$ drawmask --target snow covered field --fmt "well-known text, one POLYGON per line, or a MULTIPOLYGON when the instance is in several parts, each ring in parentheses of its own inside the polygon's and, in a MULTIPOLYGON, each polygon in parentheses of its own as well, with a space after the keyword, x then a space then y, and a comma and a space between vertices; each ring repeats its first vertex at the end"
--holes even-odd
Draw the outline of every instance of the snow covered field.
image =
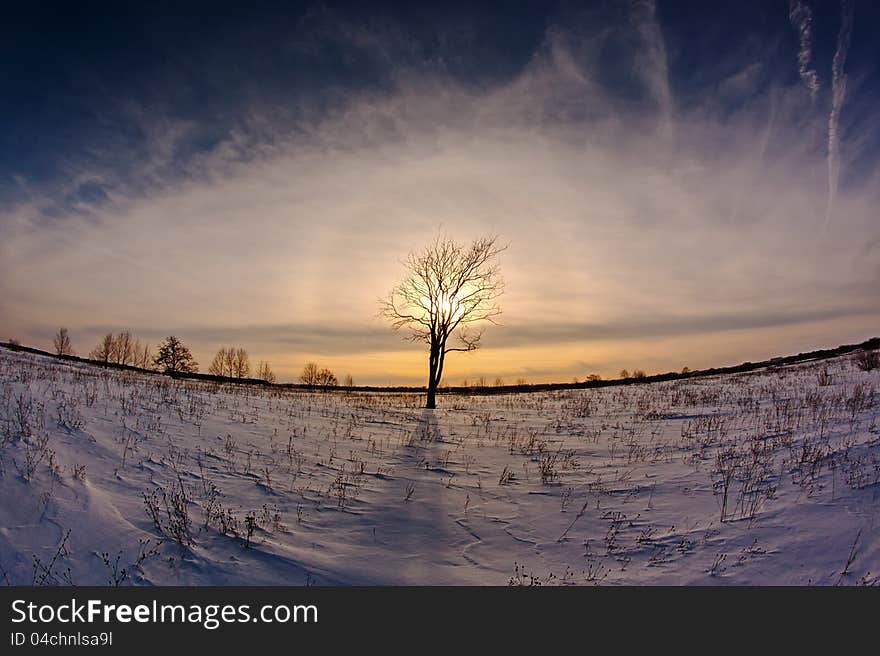
POLYGON ((880 579, 880 371, 861 372, 849 357, 745 374, 598 389, 489 396, 440 396, 436 412, 421 410, 418 395, 328 393, 203 383, 108 370, 0 349, 0 582, 15 584, 172 584, 195 585, 234 584, 876 584, 880 579))

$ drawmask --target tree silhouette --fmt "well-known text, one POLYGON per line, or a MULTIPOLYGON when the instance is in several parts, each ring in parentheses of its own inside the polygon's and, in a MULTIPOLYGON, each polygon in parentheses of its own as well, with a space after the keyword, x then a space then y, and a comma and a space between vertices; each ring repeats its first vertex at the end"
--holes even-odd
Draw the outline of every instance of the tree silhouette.
POLYGON ((120 364, 127 365, 133 362, 135 354, 134 349, 134 341, 129 331, 125 331, 117 334, 114 339, 114 352, 115 362, 120 364))
POLYGON ((429 355, 429 369, 426 408, 436 408, 436 392, 442 377, 446 354, 456 351, 468 352, 479 348, 483 330, 477 323, 494 323, 501 311, 497 301, 504 289, 497 257, 507 247, 498 245, 496 236, 483 237, 466 246, 457 243, 448 237, 439 236, 421 252, 410 254, 405 262, 406 276, 381 302, 381 314, 388 319, 395 330, 406 328, 408 340, 427 344, 429 355), (455 337, 454 346, 450 346, 449 337, 455 337))
POLYGON ((257 373, 257 378, 265 381, 269 383, 276 383, 276 377, 268 362, 260 361, 258 366, 257 373))
POLYGON ((65 327, 61 327, 53 338, 53 345, 57 355, 73 355, 74 353, 72 347, 68 329, 65 327))
POLYGON ((154 360, 154 364, 166 373, 193 373, 198 371, 198 364, 194 359, 189 349, 175 336, 169 336, 160 344, 158 352, 154 360))
POLYGON ((300 378, 301 383, 305 385, 328 387, 338 385, 338 379, 332 371, 326 368, 320 368, 315 362, 310 362, 305 365, 300 378))
POLYGON ((227 353, 228 351, 226 347, 221 347, 217 352, 209 367, 208 372, 213 375, 218 376, 231 376, 229 367, 227 369, 227 353))
POLYGON ((232 375, 237 378, 247 378, 250 374, 250 362, 248 352, 243 348, 239 347, 232 352, 232 375))
POLYGON ((338 380, 336 376, 332 371, 327 368, 322 368, 318 374, 318 385, 326 387, 334 386, 338 386, 338 380))
POLYGON ((317 364, 313 362, 309 362, 304 367, 300 379, 301 383, 305 385, 317 385, 319 377, 320 370, 317 364))
POLYGON ((106 363, 113 361, 115 350, 115 339, 113 333, 109 333, 103 336, 98 344, 89 354, 89 358, 95 360, 106 363))
POLYGON ((213 375, 234 378, 247 378, 250 374, 250 365, 249 354, 244 348, 222 347, 217 352, 209 368, 209 373, 213 375))

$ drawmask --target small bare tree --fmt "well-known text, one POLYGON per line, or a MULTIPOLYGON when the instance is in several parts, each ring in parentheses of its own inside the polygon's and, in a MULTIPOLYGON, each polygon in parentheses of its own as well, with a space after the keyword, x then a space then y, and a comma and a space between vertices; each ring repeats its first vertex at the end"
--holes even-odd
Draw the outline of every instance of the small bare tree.
POLYGON ((258 366, 257 373, 257 378, 266 382, 274 384, 276 381, 276 377, 268 362, 260 361, 258 366))
POLYGON ((106 363, 113 361, 115 354, 115 341, 113 333, 108 333, 103 336, 95 348, 90 352, 89 357, 91 359, 106 363))
POLYGON ((221 347, 215 355, 208 369, 209 373, 216 376, 230 376, 231 369, 227 366, 228 358, 228 349, 225 347, 221 347))
POLYGON ((301 383, 305 385, 328 387, 338 385, 338 379, 332 371, 327 368, 320 368, 315 362, 310 362, 306 364, 300 377, 301 383))
POLYGON ((250 365, 249 356, 246 350, 242 348, 226 347, 222 347, 216 353, 209 368, 209 372, 213 375, 234 378, 247 378, 250 374, 250 365))
POLYGON ((250 366, 249 355, 244 348, 240 347, 236 349, 230 349, 232 352, 232 376, 238 378, 247 378, 250 374, 250 366))
POLYGON ((117 334, 114 339, 114 350, 115 362, 125 365, 132 364, 134 359, 134 341, 129 331, 125 331, 117 334))
POLYGON ((74 353, 72 347, 68 329, 65 327, 61 327, 53 338, 53 344, 56 355, 73 355, 74 353))
POLYGON ((421 252, 410 254, 405 262, 406 273, 403 281, 390 292, 387 298, 381 301, 381 314, 388 319, 395 330, 406 328, 408 340, 426 343, 429 353, 429 369, 426 408, 436 408, 436 392, 442 377, 446 354, 456 351, 469 352, 479 347, 485 324, 494 324, 501 311, 498 300, 504 290, 497 257, 507 247, 498 245, 496 236, 489 236, 478 239, 469 245, 461 245, 447 237, 439 236, 421 252), (450 345, 450 337, 454 337, 455 346, 450 345))
POLYGON ((335 374, 327 368, 322 368, 318 373, 318 380, 317 384, 324 387, 333 387, 338 386, 338 380, 335 374))
POLYGON ((309 362, 304 367, 300 377, 301 383, 305 385, 318 385, 320 370, 317 364, 313 362, 309 362))

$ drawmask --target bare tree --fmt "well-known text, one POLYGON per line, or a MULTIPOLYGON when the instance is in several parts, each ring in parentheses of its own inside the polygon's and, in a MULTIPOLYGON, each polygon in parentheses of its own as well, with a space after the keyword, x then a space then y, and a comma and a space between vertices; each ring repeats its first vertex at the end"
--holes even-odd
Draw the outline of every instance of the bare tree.
POLYGON ((250 374, 250 365, 249 356, 246 350, 240 347, 236 349, 235 348, 232 357, 232 375, 237 378, 247 378, 250 374))
POLYGON ((158 353, 153 361, 156 366, 162 369, 166 373, 193 373, 198 371, 198 364, 194 359, 190 351, 179 339, 174 336, 169 336, 160 344, 158 353))
POLYGON ((73 355, 74 353, 72 347, 68 329, 65 327, 61 327, 53 338, 53 345, 57 355, 73 355))
POLYGON ((334 387, 338 385, 338 380, 334 373, 327 368, 322 368, 318 374, 318 385, 325 387, 334 387))
POLYGON ((215 355, 209 368, 209 372, 213 375, 232 378, 247 378, 250 374, 250 365, 249 356, 246 350, 242 348, 226 347, 221 347, 215 355))
POLYGON ((347 374, 344 379, 343 385, 347 387, 353 387, 354 385, 354 380, 351 374, 347 374))
POLYGON ((209 367, 208 372, 213 375, 218 376, 230 376, 230 369, 227 365, 228 359, 228 349, 225 347, 221 347, 215 355, 209 367))
POLYGON ((273 384, 276 382, 276 377, 270 366, 267 362, 260 361, 258 366, 257 373, 257 378, 273 384))
POLYGON ((89 354, 89 358, 95 360, 106 363, 110 362, 114 360, 115 346, 115 341, 113 333, 108 333, 103 336, 97 345, 89 354))
POLYGON ((223 348, 224 356, 224 363, 223 365, 226 376, 230 377, 234 376, 236 356, 236 350, 232 347, 223 348))
POLYGON ((459 244, 447 237, 439 236, 421 252, 410 254, 405 262, 406 273, 403 281, 390 292, 387 298, 381 301, 381 314, 388 319, 395 330, 406 328, 408 340, 426 343, 429 353, 429 369, 426 408, 436 408, 436 392, 442 377, 446 354, 455 351, 469 352, 479 348, 485 323, 494 324, 501 311, 498 300, 504 290, 497 257, 507 247, 498 245, 496 236, 489 236, 478 239, 468 246, 459 244), (454 337, 456 346, 450 346, 449 337, 454 337))
POLYGON ((338 380, 333 372, 327 368, 320 368, 315 362, 309 362, 304 367, 300 379, 301 383, 305 385, 317 386, 321 386, 325 387, 338 385, 338 380))
POLYGON ((134 341, 129 331, 125 331, 117 334, 114 339, 114 350, 115 362, 125 365, 133 363, 134 357, 134 341))
POLYGON ((317 385, 320 370, 317 364, 313 362, 309 362, 304 367, 300 377, 301 383, 305 385, 317 385))

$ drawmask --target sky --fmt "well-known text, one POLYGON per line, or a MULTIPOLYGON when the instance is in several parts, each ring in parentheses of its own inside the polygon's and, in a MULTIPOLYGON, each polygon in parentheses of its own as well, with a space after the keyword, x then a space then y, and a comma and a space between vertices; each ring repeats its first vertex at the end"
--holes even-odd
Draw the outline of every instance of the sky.
POLYGON ((153 344, 173 333, 190 346, 204 371, 219 346, 242 346, 289 382, 312 360, 362 384, 424 384, 427 353, 388 328, 377 303, 404 275, 402 260, 441 233, 463 242, 492 233, 509 246, 500 259, 505 288, 499 325, 487 328, 480 351, 449 356, 445 380, 568 381, 594 372, 611 378, 624 368, 656 372, 724 365, 859 341, 880 334, 880 40, 880 5, 862 0, 826 1, 414 3, 152 3, 135 9, 118 3, 38 3, 4 18, 0 68, 0 336, 47 349, 58 326, 69 327, 75 351, 86 355, 104 332, 126 330, 153 344))

